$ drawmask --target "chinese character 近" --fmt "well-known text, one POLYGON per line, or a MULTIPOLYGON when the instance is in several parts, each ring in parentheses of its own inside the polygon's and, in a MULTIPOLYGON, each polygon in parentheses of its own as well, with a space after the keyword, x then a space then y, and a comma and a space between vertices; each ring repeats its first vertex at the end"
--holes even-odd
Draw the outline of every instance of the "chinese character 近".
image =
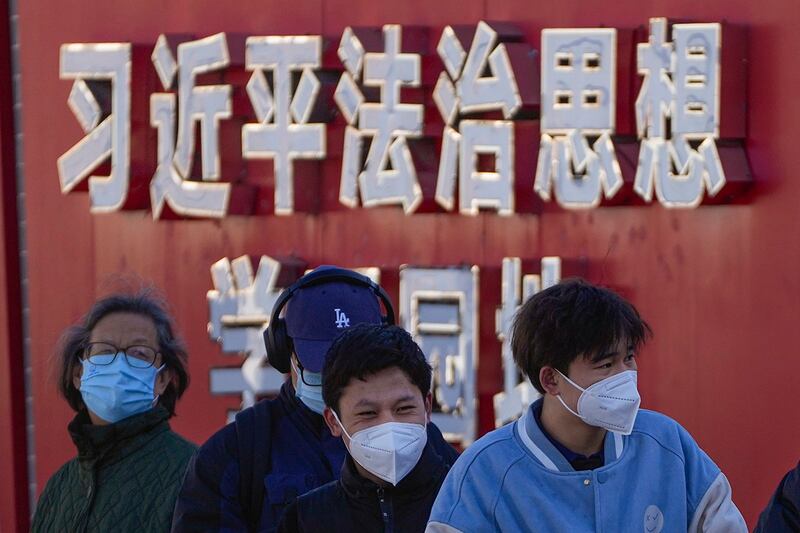
POLYGON ((163 34, 159 36, 151 58, 164 89, 170 90, 178 77, 178 95, 171 93, 153 93, 150 98, 151 125, 158 129, 158 166, 150 185, 150 193, 153 218, 160 218, 166 204, 178 215, 201 217, 223 217, 227 212, 230 194, 230 183, 206 183, 220 180, 219 121, 231 117, 231 87, 227 85, 195 86, 196 75, 225 68, 230 63, 225 34, 221 33, 203 39, 177 44, 177 63, 168 38, 163 34), (201 148, 202 181, 190 180, 195 147, 194 131, 197 120, 201 125, 201 148))

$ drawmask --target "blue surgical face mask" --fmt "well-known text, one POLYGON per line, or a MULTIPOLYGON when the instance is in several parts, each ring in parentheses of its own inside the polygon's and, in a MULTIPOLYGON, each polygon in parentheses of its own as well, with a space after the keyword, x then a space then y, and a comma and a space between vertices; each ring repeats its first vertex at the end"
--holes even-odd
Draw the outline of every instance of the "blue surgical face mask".
POLYGON ((80 391, 84 402, 89 410, 104 420, 113 423, 148 410, 155 405, 157 398, 154 393, 155 380, 158 374, 164 367, 133 368, 129 365, 124 354, 120 351, 109 365, 96 365, 87 360, 81 360, 83 371, 81 378, 80 391))
POLYGON ((296 386, 296 396, 311 410, 321 415, 324 411, 325 405, 322 395, 322 374, 299 369, 296 364, 292 361, 292 366, 297 375, 296 386))

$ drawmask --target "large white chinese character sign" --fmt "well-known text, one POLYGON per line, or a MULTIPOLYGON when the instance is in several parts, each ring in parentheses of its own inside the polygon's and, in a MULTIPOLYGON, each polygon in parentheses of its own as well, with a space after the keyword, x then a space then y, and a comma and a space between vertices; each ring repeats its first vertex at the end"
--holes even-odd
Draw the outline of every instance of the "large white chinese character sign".
POLYGON ((255 277, 249 257, 243 256, 230 261, 225 257, 212 265, 211 272, 214 289, 207 292, 209 315, 208 331, 211 339, 221 344, 223 352, 246 357, 241 367, 211 369, 210 386, 212 394, 241 394, 243 408, 252 405, 260 394, 277 393, 284 380, 282 375, 267 364, 266 351, 262 335, 281 290, 276 286, 281 264, 267 256, 262 256, 255 277))
POLYGON ((400 314, 402 326, 412 334, 433 367, 433 387, 435 408, 432 419, 450 441, 458 441, 467 446, 476 438, 477 419, 477 405, 476 376, 478 361, 478 267, 445 269, 402 267, 400 274, 400 314))
POLYGON ((522 275, 522 263, 520 258, 504 258, 502 264, 501 306, 497 309, 495 323, 497 339, 502 343, 502 357, 504 377, 504 391, 493 396, 496 427, 498 427, 520 417, 529 404, 540 395, 526 377, 521 375, 515 363, 511 347, 511 330, 516 313, 520 306, 531 296, 558 283, 561 277, 561 259, 557 257, 544 257, 541 261, 541 275, 522 275))
POLYGON ((436 201, 447 210, 453 210, 456 179, 458 175, 459 211, 464 214, 477 214, 480 208, 491 208, 506 216, 514 212, 514 129, 511 120, 462 120, 456 125, 461 114, 479 111, 501 110, 505 119, 511 118, 521 105, 521 100, 505 44, 497 44, 498 35, 487 23, 479 22, 469 52, 465 52, 453 28, 447 25, 436 49, 446 68, 440 75, 435 88, 433 98, 445 123, 436 193, 436 201), (494 159, 494 169, 486 172, 478 168, 478 157, 482 153, 494 159))
POLYGON ((357 204, 359 192, 362 205, 366 207, 400 203, 406 213, 412 213, 423 198, 407 139, 422 136, 423 105, 400 103, 401 87, 417 87, 420 83, 420 55, 401 52, 401 25, 387 25, 383 28, 384 48, 383 53, 367 52, 353 30, 349 27, 343 32, 338 53, 346 69, 341 77, 335 93, 335 101, 348 123, 345 134, 339 201, 353 208, 357 204), (380 91, 380 102, 367 102, 358 84, 359 79, 364 87, 377 87, 380 91), (364 143, 370 141, 366 159, 362 166, 364 143))
POLYGON ((672 42, 667 41, 668 24, 665 18, 653 18, 650 23, 649 42, 638 44, 637 61, 639 71, 644 77, 642 87, 635 104, 637 128, 641 140, 639 160, 634 187, 636 192, 646 200, 651 201, 654 187, 659 202, 668 207, 694 207, 702 201, 704 190, 713 197, 725 184, 726 180, 715 142, 719 135, 719 105, 721 28, 719 24, 673 24, 672 29, 672 42))
POLYGON ((101 164, 110 159, 110 174, 106 176, 89 176, 89 190, 91 211, 95 213, 108 212, 120 209, 127 199, 130 178, 131 48, 130 43, 102 43, 98 44, 64 44, 60 50, 60 78, 75 80, 67 102, 87 135, 58 159, 58 172, 62 192, 67 193, 73 189, 101 164), (110 111, 101 107, 100 101, 106 100, 108 89, 110 84, 110 111))
POLYGON ((545 29, 542 34, 541 79, 541 136, 534 188, 543 199, 550 200, 552 193, 561 206, 569 208, 586 208, 598 206, 602 193, 607 198, 612 198, 623 184, 622 176, 611 139, 615 126, 616 96, 616 29, 545 29))
POLYGON ((293 159, 322 159, 326 156, 325 124, 307 124, 321 84, 312 70, 320 66, 321 56, 321 36, 264 37, 248 37, 246 45, 246 69, 254 71, 247 85, 247 91, 258 119, 258 124, 245 124, 242 133, 242 153, 245 158, 266 158, 274 160, 275 198, 275 214, 291 214, 294 209, 294 192, 293 159), (302 73, 293 92, 293 75, 296 71, 302 73), (267 83, 266 72, 271 73, 273 82, 272 91, 267 83))
POLYGON ((163 88, 171 90, 177 77, 178 82, 177 107, 175 93, 154 93, 150 99, 150 124, 158 130, 158 166, 150 185, 150 193, 153 218, 159 218, 167 204, 174 213, 184 216, 205 217, 223 217, 227 212, 230 194, 230 183, 216 183, 220 178, 219 121, 231 117, 231 87, 227 85, 194 86, 197 75, 225 68, 230 62, 225 33, 221 33, 203 39, 177 44, 177 63, 169 39, 165 34, 159 36, 151 58, 163 88), (202 181, 190 180, 195 148, 195 122, 200 122, 202 181))
MULTIPOLYGON (((443 66, 430 95, 411 90, 434 83, 422 74, 422 52, 429 52, 428 34, 407 32, 415 53, 402 47, 403 27, 392 23, 379 28, 346 28, 338 40, 337 54, 343 66, 330 106, 322 82, 330 72, 323 67, 323 36, 309 35, 248 37, 242 54, 238 39, 220 33, 201 39, 160 34, 150 59, 162 88, 150 96, 150 125, 157 130, 157 162, 149 187, 152 217, 218 217, 247 212, 238 190, 260 187, 236 172, 222 177, 222 164, 230 159, 273 160, 274 214, 292 214, 304 190, 324 180, 326 174, 294 178, 303 161, 327 158, 327 126, 314 118, 337 107, 345 121, 338 202, 353 208, 400 204, 407 215, 416 212, 424 200, 418 174, 425 178, 436 159, 418 148, 432 144, 422 141, 426 98, 431 96, 444 123, 434 201, 445 210, 472 216, 484 209, 508 216, 528 201, 514 198, 517 175, 535 173, 533 191, 544 201, 554 200, 566 209, 592 208, 616 196, 615 204, 629 200, 628 190, 618 194, 625 181, 648 203, 655 198, 666 207, 696 207, 707 197, 716 197, 713 203, 727 202, 752 182, 741 140, 745 135, 745 115, 734 110, 745 106, 746 68, 726 68, 725 100, 733 104, 721 119, 721 64, 742 65, 747 61, 746 32, 727 24, 725 56, 721 49, 722 24, 669 24, 665 18, 652 18, 648 42, 635 44, 632 31, 609 28, 545 29, 541 33, 540 77, 524 33, 512 24, 478 22, 476 26, 445 26, 435 48, 443 66), (623 79, 617 96, 617 47, 625 59, 634 47, 642 84, 633 106, 631 82, 623 79), (525 134, 538 104, 540 135, 536 168, 515 169, 515 164, 532 153, 525 134), (209 78, 238 79, 249 76, 233 117, 233 86, 209 83, 209 78), (634 112, 640 145, 635 174, 629 136, 634 112), (235 155, 227 151, 223 160, 220 147, 236 146, 235 155), (226 135, 227 125, 236 129, 233 140, 226 135), (515 143, 529 145, 515 155, 515 143)), ((143 207, 131 173, 152 151, 140 138, 131 139, 131 106, 140 102, 131 89, 149 88, 147 73, 132 72, 134 46, 129 43, 70 44, 60 47, 60 78, 74 80, 67 102, 86 135, 57 160, 61 191, 66 194, 88 182, 91 210, 96 213, 143 207), (145 81, 131 86, 132 75, 145 81)), ((622 60, 623 74, 632 65, 622 60)))

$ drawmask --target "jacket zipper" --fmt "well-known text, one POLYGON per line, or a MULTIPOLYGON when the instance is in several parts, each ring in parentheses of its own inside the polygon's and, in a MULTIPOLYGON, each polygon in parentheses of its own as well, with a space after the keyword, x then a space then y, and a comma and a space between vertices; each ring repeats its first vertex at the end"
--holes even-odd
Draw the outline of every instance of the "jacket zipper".
POLYGON ((384 525, 384 533, 393 533, 393 527, 391 513, 391 503, 387 501, 383 487, 379 487, 377 490, 377 493, 379 501, 380 510, 382 517, 384 525))

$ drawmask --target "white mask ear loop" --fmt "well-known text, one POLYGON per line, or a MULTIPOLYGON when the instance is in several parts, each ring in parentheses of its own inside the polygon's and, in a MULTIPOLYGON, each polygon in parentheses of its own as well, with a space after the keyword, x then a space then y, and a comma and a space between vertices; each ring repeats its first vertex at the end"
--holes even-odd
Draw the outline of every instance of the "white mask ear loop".
POLYGON ((340 426, 340 427, 349 440, 352 440, 352 438, 345 428, 343 424, 337 415, 335 410, 331 408, 331 412, 336 420, 340 426))
MULTIPOLYGON (((565 402, 562 397, 561 392, 556 396, 564 407, 566 409, 575 416, 582 420, 586 419, 578 413, 571 409, 565 402)), ((561 372, 559 370, 555 369, 562 377, 574 387, 582 392, 582 394, 586 390, 575 383, 569 378, 561 372)))
MULTIPOLYGON (((165 363, 161 363, 163 364, 156 370, 156 375, 154 379, 154 389, 155 387, 155 380, 157 380, 160 373, 165 367, 165 363)), ((154 397, 151 407, 155 407, 157 404, 159 400, 160 396, 160 394, 155 394, 154 397)))

